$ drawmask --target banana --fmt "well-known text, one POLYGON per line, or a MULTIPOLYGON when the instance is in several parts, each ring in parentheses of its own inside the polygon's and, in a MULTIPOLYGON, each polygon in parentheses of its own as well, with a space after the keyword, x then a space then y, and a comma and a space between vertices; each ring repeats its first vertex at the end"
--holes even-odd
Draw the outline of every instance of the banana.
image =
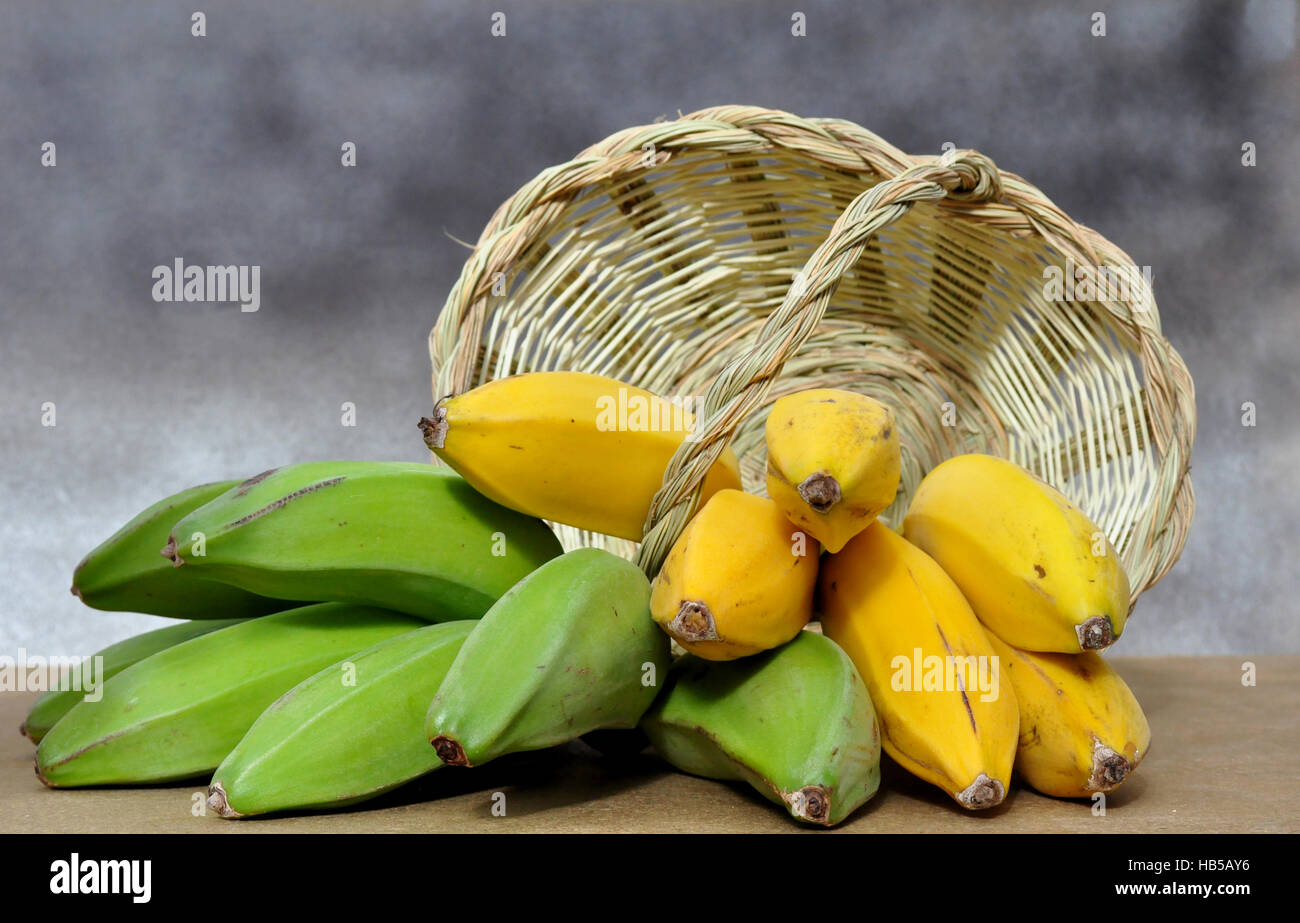
POLYGON ((649 582, 641 571, 624 559, 596 548, 581 548, 550 561, 525 578, 488 611, 462 647, 428 709, 425 731, 441 760, 450 765, 477 766, 508 753, 539 749, 570 741, 599 728, 633 728, 654 698, 669 662, 669 641, 655 626, 648 613, 649 582))
POLYGON ((791 525, 773 501, 727 488, 714 494, 688 525, 671 550, 652 586, 651 617, 687 651, 709 660, 728 660, 776 647, 794 638, 811 618, 820 549, 817 541, 791 525))
POLYGON ((1068 653, 1104 649, 1120 636, 1128 614, 1130 586, 1117 554, 1101 530, 1064 496, 1012 462, 987 455, 957 455, 937 466, 923 479, 912 500, 904 522, 904 536, 932 556, 957 583, 981 621, 1003 640, 1024 650, 1068 653))
MULTIPOLYGON (((536 372, 500 379, 439 402, 432 416, 419 422, 429 448, 486 496, 520 512, 599 533, 640 541, 650 505, 670 460, 695 424, 692 415, 673 403, 641 389, 602 376, 573 372, 536 372)), ((700 497, 701 505, 719 489, 741 487, 738 460, 728 447, 707 472, 700 497)))
POLYGON ((72 593, 93 609, 127 611, 189 619, 218 619, 259 616, 299 605, 279 599, 271 599, 206 579, 196 571, 177 571, 158 553, 175 522, 240 483, 235 480, 197 486, 168 497, 147 508, 91 552, 78 564, 73 577, 72 593))
POLYGON ((880 720, 885 751, 910 772, 942 789, 966 809, 983 809, 1001 803, 1008 789, 1017 740, 1019 714, 1011 684, 1000 682, 996 653, 959 589, 933 560, 877 520, 822 565, 820 582, 822 631, 846 651, 865 681, 880 720))
POLYGON ((315 674, 281 696, 256 721, 215 772, 209 790, 209 806, 222 817, 235 818, 283 810, 337 808, 376 797, 443 765, 422 734, 428 705, 475 622, 466 620, 429 625, 377 644, 315 674))
POLYGON ((901 466, 899 438, 892 411, 885 405, 859 393, 830 389, 810 389, 783 397, 774 403, 766 420, 765 434, 768 456, 766 486, 769 495, 790 521, 816 538, 831 553, 837 552, 893 502, 898 488, 901 466))
POLYGON ((1014 689, 1020 712, 1020 739, 1015 764, 1016 772, 1030 785, 1043 794, 1067 798, 1084 798, 1116 788, 1138 765, 1150 746, 1150 728, 1140 705, 1121 677, 1101 656, 1091 652, 1075 655, 1024 652, 1007 644, 989 632, 989 639, 999 655, 1004 674, 1014 689))
POLYGON ((101 701, 80 701, 52 728, 37 747, 37 774, 46 785, 55 788, 171 781, 211 772, 239 741, 260 714, 288 689, 325 667, 378 642, 428 624, 414 617, 378 609, 341 604, 325 604, 305 607, 250 620, 180 643, 132 665, 105 683, 101 701))
POLYGON ((519 579, 562 551, 557 538, 544 523, 506 509, 477 494, 462 478, 426 463, 318 462, 290 466, 257 476, 193 512, 175 525, 164 552, 177 566, 268 596, 375 605, 436 621, 478 618, 519 579))
POLYGON ((35 743, 39 742, 61 717, 86 696, 87 692, 132 665, 157 652, 193 638, 238 623, 241 619, 190 621, 171 625, 131 637, 107 647, 88 658, 61 684, 64 688, 51 690, 42 695, 31 708, 19 731, 35 743))
POLYGON ((828 826, 837 824, 873 796, 879 785, 880 737, 868 692, 852 663, 838 646, 812 631, 802 631, 793 641, 773 651, 731 662, 709 662, 687 654, 674 665, 664 691, 640 724, 662 758, 683 771, 710 778, 744 781, 799 820, 828 826))

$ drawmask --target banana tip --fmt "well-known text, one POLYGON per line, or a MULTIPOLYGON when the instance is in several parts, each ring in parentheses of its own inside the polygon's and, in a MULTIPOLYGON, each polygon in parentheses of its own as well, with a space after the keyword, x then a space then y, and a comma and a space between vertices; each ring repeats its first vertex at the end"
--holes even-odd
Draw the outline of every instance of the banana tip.
POLYGON ((445 765, 467 767, 472 765, 469 760, 461 744, 452 738, 444 735, 440 735, 429 740, 439 758, 445 765))
POLYGON ((975 780, 963 791, 956 793, 955 798, 961 805, 969 810, 983 810, 1001 804, 1005 797, 1005 788, 999 780, 990 778, 985 773, 980 773, 975 780))
POLYGON ((842 499, 842 489, 835 478, 823 472, 819 472, 810 476, 798 485, 798 493, 811 508, 819 513, 826 513, 842 499))
POLYGON ((1109 791, 1118 786, 1134 768, 1134 764, 1123 755, 1097 742, 1094 748, 1092 770, 1089 787, 1093 791, 1109 791))
POLYGON ((42 784, 49 788, 58 788, 58 786, 47 778, 42 771, 39 760, 34 760, 33 766, 35 774, 42 784))
POLYGON ((809 785, 785 797, 794 816, 810 822, 830 826, 831 797, 824 787, 817 785, 809 785))
POLYGON ((172 561, 174 567, 180 567, 185 562, 178 552, 177 541, 173 535, 169 535, 168 542, 160 551, 160 555, 172 561))
POLYGON ((210 809, 223 818, 234 819, 244 816, 230 806, 224 788, 221 783, 215 782, 210 786, 207 802, 210 809))
POLYGON ((679 642, 685 643, 720 640, 715 619, 707 604, 701 601, 685 600, 681 604, 678 612, 667 627, 668 632, 679 642))
POLYGON ((1085 651, 1101 650, 1113 644, 1116 639, 1111 620, 1108 616, 1097 616, 1088 619, 1075 627, 1081 649, 1085 651))
POLYGON ((444 447, 448 426, 446 411, 442 406, 437 406, 430 417, 422 417, 418 424, 427 446, 432 450, 440 449, 444 447))

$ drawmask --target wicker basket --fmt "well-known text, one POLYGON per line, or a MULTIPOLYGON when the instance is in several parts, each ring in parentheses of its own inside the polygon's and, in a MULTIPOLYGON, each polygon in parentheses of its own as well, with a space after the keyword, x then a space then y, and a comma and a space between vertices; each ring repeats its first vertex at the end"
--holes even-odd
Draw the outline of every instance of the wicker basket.
POLYGON ((730 440, 741 458, 746 489, 763 492, 763 421, 772 400, 805 387, 835 387, 860 391, 890 404, 898 415, 904 463, 899 498, 883 517, 895 525, 922 474, 950 455, 979 450, 1013 459, 1064 491, 1099 523, 1121 554, 1135 597, 1165 574, 1181 553, 1195 506, 1188 466, 1195 428, 1193 384, 1184 363, 1163 336, 1153 295, 1127 255, 1091 230, 1072 221, 1034 187, 969 150, 938 157, 910 157, 856 124, 751 107, 721 107, 621 132, 537 176, 499 207, 482 234, 429 337, 436 399, 502 376, 535 370, 570 369, 604 374, 667 396, 703 395, 698 428, 668 467, 642 545, 562 529, 565 544, 597 543, 637 558, 651 575, 685 524, 703 473, 730 440), (1114 281, 1088 268, 1120 269, 1133 284, 1120 298, 1091 299, 1066 276, 1062 293, 1048 290, 1047 276, 1073 268, 1076 280, 1114 281))

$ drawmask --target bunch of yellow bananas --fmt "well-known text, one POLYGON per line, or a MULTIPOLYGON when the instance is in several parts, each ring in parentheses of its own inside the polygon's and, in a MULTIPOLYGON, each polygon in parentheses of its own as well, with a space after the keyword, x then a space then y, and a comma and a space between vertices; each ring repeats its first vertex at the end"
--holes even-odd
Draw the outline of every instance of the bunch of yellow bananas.
MULTIPOLYGON (((1145 717, 1128 687, 1096 652, 1114 642, 1123 629, 1130 599, 1127 578, 1114 549, 1101 531, 1061 494, 1009 461, 979 454, 954 457, 929 472, 915 493, 900 536, 876 519, 895 499, 900 477, 900 436, 891 409, 865 395, 817 388, 775 401, 766 423, 768 499, 743 492, 731 451, 724 453, 706 478, 699 507, 652 583, 650 615, 684 650, 706 661, 730 661, 778 648, 797 637, 819 612, 823 632, 847 653, 865 682, 882 728, 884 749, 903 767, 941 788, 968 810, 1001 804, 1009 789, 1013 764, 1032 787, 1053 796, 1082 797, 1117 786, 1145 754, 1150 738, 1145 717)), ((503 379, 442 403, 425 428, 432 449, 489 497, 523 513, 636 539, 667 460, 684 439, 681 429, 628 426, 601 429, 596 418, 620 388, 629 407, 639 401, 668 419, 668 401, 591 374, 545 373, 503 379)))

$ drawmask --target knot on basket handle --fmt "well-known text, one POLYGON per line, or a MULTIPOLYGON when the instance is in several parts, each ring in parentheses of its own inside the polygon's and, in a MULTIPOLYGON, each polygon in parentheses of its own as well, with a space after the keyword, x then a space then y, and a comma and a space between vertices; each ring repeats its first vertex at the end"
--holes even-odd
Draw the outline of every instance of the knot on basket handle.
POLYGON ((942 179, 938 180, 947 190, 947 198, 965 202, 996 201, 1002 197, 1002 185, 999 171, 990 158, 974 150, 950 150, 940 157, 939 164, 951 170, 955 176, 951 186, 942 179))

